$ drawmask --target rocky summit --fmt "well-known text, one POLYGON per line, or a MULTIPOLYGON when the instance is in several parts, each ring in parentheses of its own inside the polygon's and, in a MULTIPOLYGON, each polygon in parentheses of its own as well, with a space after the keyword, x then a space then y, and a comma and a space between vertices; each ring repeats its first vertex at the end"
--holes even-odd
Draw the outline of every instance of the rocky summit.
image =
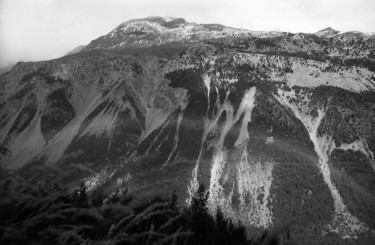
POLYGON ((314 33, 259 32, 232 28, 217 24, 204 24, 190 23, 180 18, 149 17, 124 22, 109 33, 90 42, 87 46, 58 59, 40 62, 18 63, 8 72, 0 76, 0 138, 2 167, 27 171, 34 166, 64 164, 69 168, 73 160, 83 163, 90 171, 75 170, 70 181, 84 181, 89 191, 104 186, 115 188, 126 188, 133 192, 168 193, 174 189, 187 204, 202 182, 209 191, 209 210, 213 215, 219 207, 226 218, 245 225, 251 231, 281 226, 290 222, 292 236, 302 243, 316 242, 372 243, 375 231, 375 35, 358 32, 340 32, 330 28, 314 33))

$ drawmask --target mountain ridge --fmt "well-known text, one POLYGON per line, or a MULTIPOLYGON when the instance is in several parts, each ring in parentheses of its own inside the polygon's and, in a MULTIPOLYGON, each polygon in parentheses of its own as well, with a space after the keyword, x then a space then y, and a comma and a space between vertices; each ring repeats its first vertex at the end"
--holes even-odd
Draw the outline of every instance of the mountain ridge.
MULTIPOLYGON (((237 35, 247 35, 267 38, 267 37, 288 35, 295 33, 268 31, 253 31, 245 29, 239 29, 218 24, 199 24, 192 22, 187 22, 184 18, 162 17, 153 16, 145 18, 128 20, 122 23, 109 33, 91 42, 83 51, 87 51, 95 49, 109 49, 133 47, 142 47, 155 46, 168 43, 177 42, 194 42, 226 36, 237 35)), ((330 38, 339 35, 345 34, 346 36, 357 35, 362 35, 368 37, 372 37, 373 35, 360 32, 339 32, 329 27, 312 34, 322 37, 330 38)))
POLYGON ((87 46, 85 45, 80 45, 78 46, 72 50, 70 51, 66 54, 64 55, 66 56, 74 54, 79 52, 87 46))
POLYGON ((133 20, 134 25, 124 24, 93 42, 80 52, 51 61, 19 63, 9 72, 0 76, 0 146, 9 149, 0 156, 1 166, 27 172, 41 165, 51 166, 77 157, 66 166, 75 170, 74 161, 82 162, 80 170, 69 178, 85 183, 89 192, 105 186, 138 192, 166 192, 174 188, 181 198, 188 201, 194 196, 198 185, 202 183, 209 188, 208 209, 213 216, 219 207, 224 216, 238 223, 246 224, 250 233, 276 226, 288 220, 295 220, 289 231, 295 239, 307 244, 312 239, 320 243, 364 243, 374 238, 375 221, 375 101, 374 40, 368 36, 354 33, 340 34, 329 37, 300 33, 274 33, 248 34, 241 31, 237 34, 223 34, 224 27, 217 25, 186 24, 182 19, 152 17, 155 23, 133 20), (193 35, 187 40, 180 39, 187 25, 193 35), (155 22, 168 23, 174 20, 169 30, 155 22), (123 47, 112 47, 128 41, 123 47), (88 168, 90 173, 81 171, 88 168))

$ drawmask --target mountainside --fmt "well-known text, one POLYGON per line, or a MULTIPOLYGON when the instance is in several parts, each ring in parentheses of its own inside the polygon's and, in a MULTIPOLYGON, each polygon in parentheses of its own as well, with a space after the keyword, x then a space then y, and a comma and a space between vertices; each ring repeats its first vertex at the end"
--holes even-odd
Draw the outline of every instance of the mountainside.
POLYGON ((74 54, 79 52, 87 46, 84 45, 80 45, 78 46, 66 54, 65 56, 74 54))
POLYGON ((228 27, 217 24, 202 24, 190 23, 181 18, 161 17, 151 17, 143 19, 135 19, 124 22, 108 34, 92 41, 83 51, 87 51, 101 49, 121 49, 137 47, 147 47, 164 44, 174 44, 178 46, 185 44, 198 42, 206 39, 219 37, 242 33, 246 31, 228 27))
POLYGON ((322 37, 321 36, 327 37, 331 37, 339 33, 339 31, 332 29, 334 28, 329 27, 324 29, 323 29, 315 33, 315 35, 322 37))
POLYGON ((2 148, 1 165, 8 168, 28 170, 40 164, 51 166, 73 158, 90 168, 90 173, 73 172, 74 180, 84 179, 90 191, 102 185, 139 191, 164 193, 175 189, 183 199, 189 201, 201 182, 209 188, 209 208, 213 215, 220 206, 225 216, 246 225, 251 232, 292 222, 291 235, 300 243, 340 242, 370 244, 375 232, 375 36, 357 32, 341 33, 330 29, 313 34, 245 31, 214 24, 195 24, 176 18, 152 17, 125 22, 106 35, 94 40, 78 53, 50 61, 19 63, 9 72, 0 77, 0 144, 2 148))

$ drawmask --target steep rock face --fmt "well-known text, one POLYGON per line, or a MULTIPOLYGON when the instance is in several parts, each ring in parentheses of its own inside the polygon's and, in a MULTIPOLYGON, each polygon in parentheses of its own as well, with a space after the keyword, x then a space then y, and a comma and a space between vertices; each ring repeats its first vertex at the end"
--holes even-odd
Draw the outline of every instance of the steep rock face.
POLYGON ((104 51, 85 51, 55 60, 35 63, 19 63, 8 73, 0 77, 1 94, 0 101, 0 145, 7 149, 1 157, 2 166, 15 169, 28 169, 37 164, 52 165, 67 156, 78 156, 77 162, 90 163, 91 175, 75 177, 84 180, 90 190, 103 186, 125 188, 135 191, 166 193, 175 189, 183 201, 191 198, 200 182, 209 189, 209 210, 214 214, 219 207, 226 216, 253 229, 273 227, 293 219, 291 231, 297 239, 307 242, 307 236, 329 242, 334 232, 341 238, 362 239, 373 236, 374 222, 375 136, 375 74, 367 65, 373 61, 372 56, 362 57, 367 52, 373 54, 371 38, 364 35, 352 40, 365 40, 365 45, 348 42, 337 34, 331 37, 307 34, 268 33, 217 37, 209 40, 201 36, 181 50, 168 59, 151 55, 159 48, 153 46, 144 54, 144 45, 155 45, 154 38, 161 38, 168 44, 176 39, 163 39, 166 32, 171 37, 190 25, 206 32, 222 32, 226 27, 218 25, 204 26, 188 23, 181 19, 150 18, 146 20, 132 20, 121 25, 111 35, 142 54, 135 56, 114 52, 111 46, 103 46, 104 51), (151 39, 145 38, 144 33, 134 33, 139 41, 130 42, 125 34, 131 29, 154 34, 151 39), (355 57, 356 63, 345 62, 345 57, 355 57), (350 48, 354 52, 343 52, 340 45, 350 48), (344 57, 343 61, 336 61, 335 57, 344 57), (137 30, 140 24, 147 29, 137 30))

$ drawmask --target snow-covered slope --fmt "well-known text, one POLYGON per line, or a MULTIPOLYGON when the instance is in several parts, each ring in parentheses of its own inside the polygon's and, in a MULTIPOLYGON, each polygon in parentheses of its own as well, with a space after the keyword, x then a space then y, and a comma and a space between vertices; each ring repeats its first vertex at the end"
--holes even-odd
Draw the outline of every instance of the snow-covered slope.
POLYGON ((163 17, 150 17, 143 19, 135 19, 127 21, 123 23, 106 35, 99 38, 91 42, 84 50, 85 51, 100 49, 115 49, 141 47, 146 47, 159 45, 178 42, 187 43, 202 41, 202 40, 249 32, 248 30, 237 29, 217 24, 200 24, 188 22, 181 18, 163 17))

